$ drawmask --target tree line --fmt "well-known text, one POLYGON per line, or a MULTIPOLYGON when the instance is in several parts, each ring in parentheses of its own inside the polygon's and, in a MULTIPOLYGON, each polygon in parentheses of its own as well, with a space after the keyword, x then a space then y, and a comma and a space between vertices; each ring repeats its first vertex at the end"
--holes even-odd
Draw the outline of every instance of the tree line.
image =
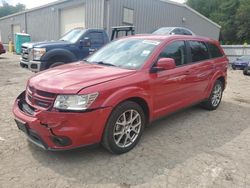
POLYGON ((19 12, 24 11, 26 9, 25 5, 18 3, 17 5, 13 6, 9 4, 4 0, 3 0, 1 1, 0 1, 2 5, 0 7, 0 18, 6 16, 19 12))
POLYGON ((220 41, 224 44, 237 44, 250 43, 250 0, 187 0, 187 5, 191 7, 205 16, 222 26, 221 31, 220 37, 220 41))

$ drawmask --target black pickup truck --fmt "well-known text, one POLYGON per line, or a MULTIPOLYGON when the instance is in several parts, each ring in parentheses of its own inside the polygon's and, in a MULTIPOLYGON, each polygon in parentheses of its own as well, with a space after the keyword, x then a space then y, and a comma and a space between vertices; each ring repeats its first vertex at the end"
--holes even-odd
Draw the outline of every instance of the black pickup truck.
MULTIPOLYGON (((37 72, 68 63, 77 61, 82 59, 93 53, 100 48, 109 42, 110 40, 106 32, 102 29, 89 29, 77 28, 72 30, 66 34, 58 41, 48 41, 33 43, 24 43, 22 46, 22 55, 20 63, 20 67, 27 68, 33 72, 37 72)), ((134 26, 123 26, 121 27, 112 27, 112 33, 111 40, 112 40, 118 37, 120 32, 125 32, 125 35, 134 34, 134 26)))

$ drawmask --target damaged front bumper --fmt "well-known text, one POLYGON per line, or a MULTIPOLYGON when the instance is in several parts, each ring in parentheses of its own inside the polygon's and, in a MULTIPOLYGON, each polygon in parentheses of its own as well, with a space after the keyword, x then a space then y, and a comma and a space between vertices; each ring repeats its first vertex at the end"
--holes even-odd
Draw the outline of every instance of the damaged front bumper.
POLYGON ((24 132, 27 137, 29 141, 46 150, 67 150, 89 145, 100 143, 102 138, 102 134, 105 127, 105 124, 113 108, 106 108, 98 109, 86 112, 71 112, 47 111, 45 110, 43 111, 35 109, 25 102, 25 92, 23 92, 16 100, 13 108, 13 112, 15 119, 17 125, 20 130, 24 132))

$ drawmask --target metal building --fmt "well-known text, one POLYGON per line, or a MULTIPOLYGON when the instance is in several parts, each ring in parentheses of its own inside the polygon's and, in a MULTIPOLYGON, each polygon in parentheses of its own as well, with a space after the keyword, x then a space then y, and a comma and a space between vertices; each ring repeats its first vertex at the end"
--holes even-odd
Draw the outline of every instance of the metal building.
POLYGON ((55 40, 60 38, 65 33, 71 29, 76 27, 95 28, 105 28, 110 35, 111 26, 134 25, 136 28, 136 33, 149 33, 163 26, 180 26, 188 28, 198 35, 206 36, 211 38, 218 39, 221 27, 207 18, 197 12, 186 5, 172 2, 167 0, 60 0, 60 1, 12 15, 4 17, 0 19, 0 37, 4 43, 8 43, 9 40, 13 40, 14 33, 21 32, 25 32, 31 35, 32 41, 55 40))

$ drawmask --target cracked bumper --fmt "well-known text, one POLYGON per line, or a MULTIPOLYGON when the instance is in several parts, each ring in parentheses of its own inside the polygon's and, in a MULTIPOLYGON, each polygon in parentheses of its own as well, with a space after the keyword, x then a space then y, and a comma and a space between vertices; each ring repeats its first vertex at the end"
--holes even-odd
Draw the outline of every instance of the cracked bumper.
POLYGON ((21 129, 27 137, 29 141, 46 150, 67 150, 90 145, 100 143, 102 138, 102 134, 107 120, 112 109, 110 108, 98 109, 90 112, 74 113, 46 111, 39 111, 35 110, 33 115, 28 114, 22 109, 22 105, 26 104, 24 99, 25 93, 23 92, 17 99, 13 107, 13 113, 19 129, 21 129), (59 144, 54 140, 56 138, 65 138, 69 141, 63 146, 59 144), (21 126, 25 126, 23 131, 21 126))

